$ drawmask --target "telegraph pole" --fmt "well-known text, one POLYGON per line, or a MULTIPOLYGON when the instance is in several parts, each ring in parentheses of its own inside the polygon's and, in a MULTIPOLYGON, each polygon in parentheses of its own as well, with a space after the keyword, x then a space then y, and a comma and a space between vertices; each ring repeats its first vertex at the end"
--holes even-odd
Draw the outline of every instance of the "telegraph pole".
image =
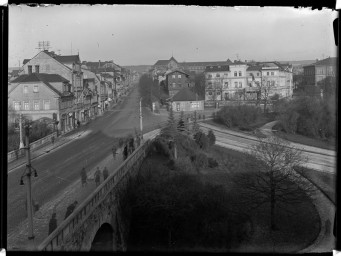
MULTIPOLYGON (((27 160, 26 171, 25 176, 27 176, 27 202, 28 222, 28 239, 32 241, 34 240, 33 225, 33 216, 32 201, 32 197, 31 178, 32 174, 31 167, 30 145, 29 144, 29 124, 27 124, 25 128, 26 143, 27 155, 27 160)), ((37 176, 36 172, 35 171, 35 176, 37 176)), ((31 248, 29 249, 33 249, 35 248, 31 248)))
POLYGON ((142 114, 142 96, 140 99, 140 124, 141 138, 143 141, 143 128, 142 117, 143 119, 142 114))
POLYGON ((20 138, 20 142, 19 149, 24 148, 24 145, 22 135, 22 115, 20 112, 19 119, 19 128, 20 138))

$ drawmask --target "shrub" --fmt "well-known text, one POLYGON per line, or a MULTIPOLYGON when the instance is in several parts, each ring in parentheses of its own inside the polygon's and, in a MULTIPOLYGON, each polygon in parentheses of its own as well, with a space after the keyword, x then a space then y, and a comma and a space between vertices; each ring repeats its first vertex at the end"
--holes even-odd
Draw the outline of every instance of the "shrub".
POLYGON ((189 157, 179 157, 179 158, 175 160, 175 168, 177 171, 186 173, 191 174, 195 173, 195 170, 191 161, 189 157))
POLYGON ((245 105, 239 105, 237 106, 225 106, 222 108, 217 112, 215 120, 227 126, 228 127, 247 127, 251 124, 257 121, 261 114, 261 110, 257 107, 245 105))
POLYGON ((216 140, 216 138, 212 130, 210 129, 208 132, 207 136, 209 143, 210 146, 214 145, 216 140))
POLYGON ((169 157, 171 156, 171 152, 168 145, 167 141, 163 138, 161 137, 159 137, 154 140, 153 145, 156 151, 162 154, 167 157, 169 157))
POLYGON ((204 150, 207 149, 208 145, 209 145, 209 141, 207 137, 203 132, 200 131, 198 132, 194 135, 194 139, 197 144, 198 144, 200 148, 204 150))
POLYGON ((199 170, 201 168, 206 168, 208 165, 208 159, 206 155, 206 154, 200 152, 195 155, 194 164, 197 170, 199 170))
POLYGON ((208 167, 210 168, 214 168, 218 166, 218 162, 213 158, 209 157, 208 160, 208 167))

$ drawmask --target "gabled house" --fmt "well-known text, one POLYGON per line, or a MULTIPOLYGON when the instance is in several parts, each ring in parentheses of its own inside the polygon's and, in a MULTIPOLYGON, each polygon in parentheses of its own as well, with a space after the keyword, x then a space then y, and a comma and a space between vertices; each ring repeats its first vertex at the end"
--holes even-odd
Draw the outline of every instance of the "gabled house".
POLYGON ((169 94, 169 97, 172 97, 183 88, 186 87, 192 87, 195 85, 190 81, 189 74, 179 70, 175 70, 166 74, 166 82, 169 94))
POLYGON ((199 96, 199 95, 195 93, 188 87, 184 87, 184 88, 180 90, 177 94, 173 96, 171 100, 171 104, 173 111, 178 112, 184 111, 185 112, 199 111, 204 110, 204 99, 199 96))
MULTIPOLYGON (((29 74, 36 73, 57 74, 61 76, 70 81, 71 87, 71 91, 74 95, 76 99, 75 100, 79 102, 78 98, 80 97, 83 90, 83 74, 81 70, 81 64, 80 60, 79 55, 69 55, 65 56, 57 55, 51 51, 45 50, 40 52, 35 56, 31 59, 24 60, 23 71, 19 74, 29 74)), ((75 107, 73 112, 70 116, 74 119, 73 122, 74 124, 80 117, 80 113, 83 109, 83 105, 75 102, 75 107)))
POLYGON ((154 69, 156 70, 165 71, 169 69, 172 70, 179 69, 181 68, 179 64, 173 56, 168 60, 158 60, 153 66, 154 69))
POLYGON ((69 81, 61 76, 56 74, 33 73, 31 74, 25 74, 12 81, 12 86, 8 93, 8 103, 13 106, 14 110, 22 114, 28 119, 35 120, 45 117, 52 119, 54 114, 57 116, 57 120, 59 121, 58 128, 63 132, 73 129, 75 125, 73 114, 74 112, 74 101, 75 97, 73 92, 71 92, 71 85, 69 81))

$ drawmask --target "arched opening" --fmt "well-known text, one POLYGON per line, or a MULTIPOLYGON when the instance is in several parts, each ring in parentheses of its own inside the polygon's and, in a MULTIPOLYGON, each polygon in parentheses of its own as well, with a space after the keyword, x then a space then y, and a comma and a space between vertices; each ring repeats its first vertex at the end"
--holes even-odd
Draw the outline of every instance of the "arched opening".
POLYGON ((107 223, 104 223, 97 232, 92 243, 90 251, 114 251, 114 233, 113 229, 111 225, 107 223))

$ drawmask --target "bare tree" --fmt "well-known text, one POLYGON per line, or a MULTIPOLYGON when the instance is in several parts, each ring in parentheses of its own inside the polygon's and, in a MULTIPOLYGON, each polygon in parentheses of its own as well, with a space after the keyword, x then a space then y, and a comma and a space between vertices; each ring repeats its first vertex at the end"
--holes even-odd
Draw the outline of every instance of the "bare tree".
POLYGON ((260 142, 250 147, 250 156, 254 159, 252 167, 254 171, 250 172, 245 172, 237 176, 235 180, 243 189, 242 199, 242 203, 248 205, 251 211, 265 204, 270 204, 271 230, 275 230, 275 208, 277 207, 290 212, 288 204, 298 204, 302 202, 307 195, 311 195, 316 190, 314 186, 299 174, 294 168, 305 163, 306 159, 302 155, 300 150, 290 146, 287 142, 275 136, 265 139, 259 139, 260 142))
POLYGON ((266 78, 262 78, 262 79, 261 83, 256 83, 257 87, 258 87, 257 98, 257 105, 259 105, 262 101, 264 105, 264 113, 265 113, 267 105, 270 99, 270 97, 272 94, 275 85, 274 81, 272 81, 266 78))

